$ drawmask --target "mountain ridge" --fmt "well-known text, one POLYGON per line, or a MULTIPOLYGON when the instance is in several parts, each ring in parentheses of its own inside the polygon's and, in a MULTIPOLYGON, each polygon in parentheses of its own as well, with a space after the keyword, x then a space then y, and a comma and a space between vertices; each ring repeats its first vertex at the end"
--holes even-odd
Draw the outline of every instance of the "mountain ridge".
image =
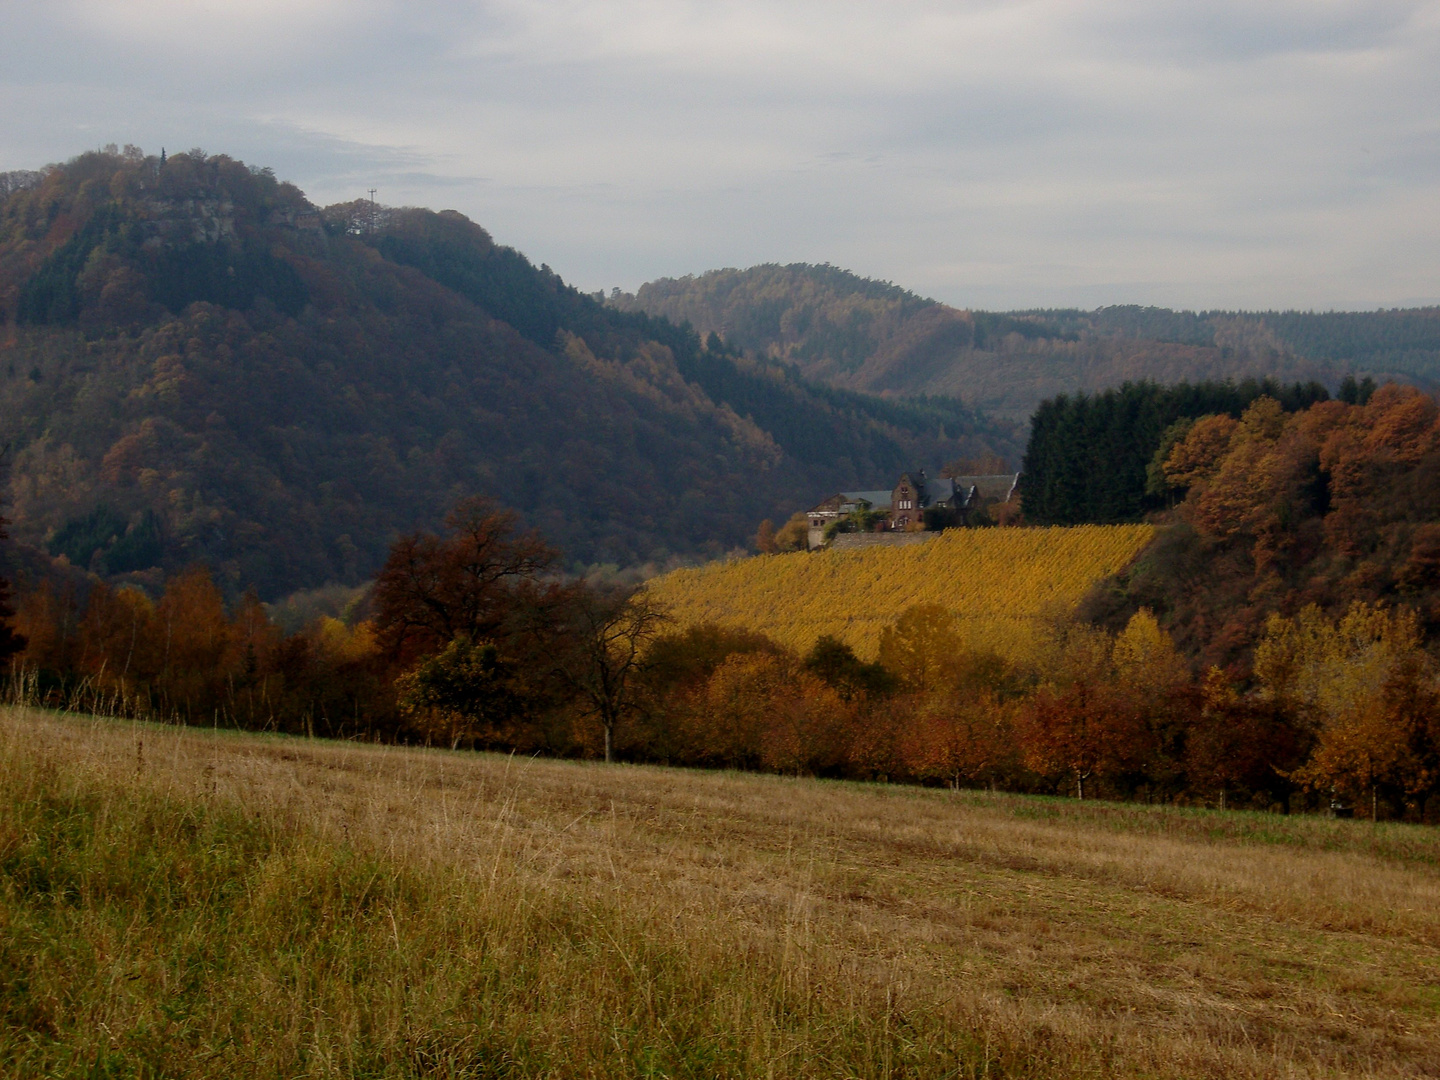
POLYGON ((1182 311, 1125 304, 1097 309, 1032 309, 998 313, 960 309, 832 266, 795 263, 724 269, 648 282, 631 294, 614 291, 606 301, 621 310, 641 311, 692 324, 701 335, 714 332, 742 351, 793 365, 803 376, 855 390, 893 396, 941 393, 958 396, 992 414, 1024 422, 1043 400, 1061 394, 1090 393, 1138 380, 1171 383, 1271 377, 1282 382, 1320 381, 1333 386, 1350 373, 1440 387, 1440 307, 1371 312, 1284 312, 1182 311))
POLYGON ((564 549, 573 565, 642 563, 717 555, 746 543, 762 517, 778 517, 855 478, 986 450, 1017 455, 1016 430, 990 422, 957 401, 892 402, 811 384, 783 365, 737 353, 660 319, 605 308, 455 212, 384 208, 363 202, 316 208, 295 187, 223 155, 177 154, 161 160, 135 152, 92 153, 8 187, 0 208, 0 439, 13 447, 9 492, 14 537, 111 579, 146 583, 195 561, 207 562, 231 592, 254 586, 267 598, 333 581, 356 584, 374 570, 397 533, 434 524, 461 496, 488 493, 564 549), (153 538, 161 551, 153 566, 135 569, 133 561, 153 538), (88 556, 72 542, 99 536, 88 556))

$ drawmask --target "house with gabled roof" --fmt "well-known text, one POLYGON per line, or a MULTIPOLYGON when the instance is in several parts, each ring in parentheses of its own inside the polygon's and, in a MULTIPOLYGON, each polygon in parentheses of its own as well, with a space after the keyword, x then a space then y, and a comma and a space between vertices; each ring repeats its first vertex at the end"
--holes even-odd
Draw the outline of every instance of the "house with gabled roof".
POLYGON ((965 490, 964 506, 968 508, 984 504, 1007 503, 1013 498, 1018 485, 1019 473, 963 476, 954 477, 953 482, 957 488, 965 490))
POLYGON ((1008 502, 1014 496, 1019 474, 1006 474, 929 478, 924 470, 903 473, 891 489, 860 490, 837 492, 807 511, 809 546, 812 550, 825 544, 825 531, 834 523, 863 511, 882 515, 873 528, 882 532, 903 532, 924 530, 926 510, 949 509, 962 525, 968 522, 969 513, 983 505, 1008 502))

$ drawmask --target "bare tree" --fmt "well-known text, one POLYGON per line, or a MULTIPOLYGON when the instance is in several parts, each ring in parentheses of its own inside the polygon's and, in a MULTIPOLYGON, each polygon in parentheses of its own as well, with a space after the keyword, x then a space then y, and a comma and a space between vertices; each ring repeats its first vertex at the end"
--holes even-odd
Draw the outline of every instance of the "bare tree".
POLYGON ((612 762, 615 730, 636 707, 635 677, 643 665, 646 646, 670 617, 640 589, 608 586, 590 586, 577 591, 571 605, 569 646, 557 654, 557 672, 574 691, 585 709, 599 721, 604 733, 605 762, 612 762))

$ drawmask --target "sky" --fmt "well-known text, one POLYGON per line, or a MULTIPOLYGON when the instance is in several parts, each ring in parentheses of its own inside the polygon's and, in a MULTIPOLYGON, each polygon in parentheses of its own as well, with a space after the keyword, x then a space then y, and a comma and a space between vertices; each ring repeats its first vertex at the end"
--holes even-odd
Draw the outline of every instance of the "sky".
POLYGON ((295 182, 319 205, 358 197, 375 187, 380 203, 456 209, 583 289, 633 289, 646 280, 766 262, 828 262, 963 307, 995 309, 1140 303, 1194 309, 1359 309, 1440 302, 1440 0, 1092 0, 813 2, 806 0, 486 0, 472 3, 368 0, 0 0, 0 170, 40 167, 110 143, 230 154, 295 182))

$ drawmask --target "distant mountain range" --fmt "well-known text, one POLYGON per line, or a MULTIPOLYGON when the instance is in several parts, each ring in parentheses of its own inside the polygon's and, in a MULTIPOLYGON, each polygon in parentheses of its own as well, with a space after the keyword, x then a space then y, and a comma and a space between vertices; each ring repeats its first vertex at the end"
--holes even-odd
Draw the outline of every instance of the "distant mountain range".
POLYGON ((1347 372, 1440 384, 1440 309, 1347 314, 1175 312, 1150 308, 994 313, 962 311, 829 266, 764 266, 647 283, 634 294, 584 295, 457 213, 347 203, 320 209, 271 173, 225 157, 96 152, 44 171, 0 174, 0 446, 7 446, 9 513, 28 568, 54 558, 110 579, 150 582, 195 560, 209 563, 232 592, 254 586, 268 599, 323 584, 363 582, 401 531, 433 526, 459 497, 484 493, 513 508, 564 550, 572 566, 651 563, 720 553, 747 544, 761 518, 781 519, 827 493, 887 480, 905 469, 995 454, 1018 464, 1029 417, 1042 398, 1143 379, 1165 382, 1251 376, 1336 383, 1347 372))
POLYGON ((318 209, 292 185, 228 157, 101 152, 41 172, 0 174, 0 445, 9 445, 9 514, 16 540, 112 580, 150 582, 195 560, 209 563, 232 592, 253 586, 267 599, 328 582, 355 583, 372 573, 399 532, 434 525, 461 496, 494 496, 564 549, 571 565, 659 563, 676 556, 716 555, 748 541, 762 517, 781 519, 824 494, 915 466, 992 453, 1019 460, 1021 428, 987 419, 955 400, 889 401, 812 382, 792 368, 638 311, 623 311, 582 294, 455 212, 385 209, 363 201, 318 209))
POLYGON ((1333 385, 1350 372, 1440 387, 1440 308, 1344 313, 1266 312, 1194 312, 1126 306, 1095 310, 1039 310, 998 313, 959 310, 884 282, 863 278, 831 266, 766 264, 745 270, 728 269, 646 283, 633 294, 614 293, 607 301, 618 310, 644 313, 693 326, 702 336, 714 333, 744 354, 790 363, 804 377, 851 390, 897 396, 952 394, 993 415, 1025 422, 1043 399, 1062 393, 1089 392, 1144 378, 1164 383, 1267 376, 1286 382, 1317 380, 1333 385))

